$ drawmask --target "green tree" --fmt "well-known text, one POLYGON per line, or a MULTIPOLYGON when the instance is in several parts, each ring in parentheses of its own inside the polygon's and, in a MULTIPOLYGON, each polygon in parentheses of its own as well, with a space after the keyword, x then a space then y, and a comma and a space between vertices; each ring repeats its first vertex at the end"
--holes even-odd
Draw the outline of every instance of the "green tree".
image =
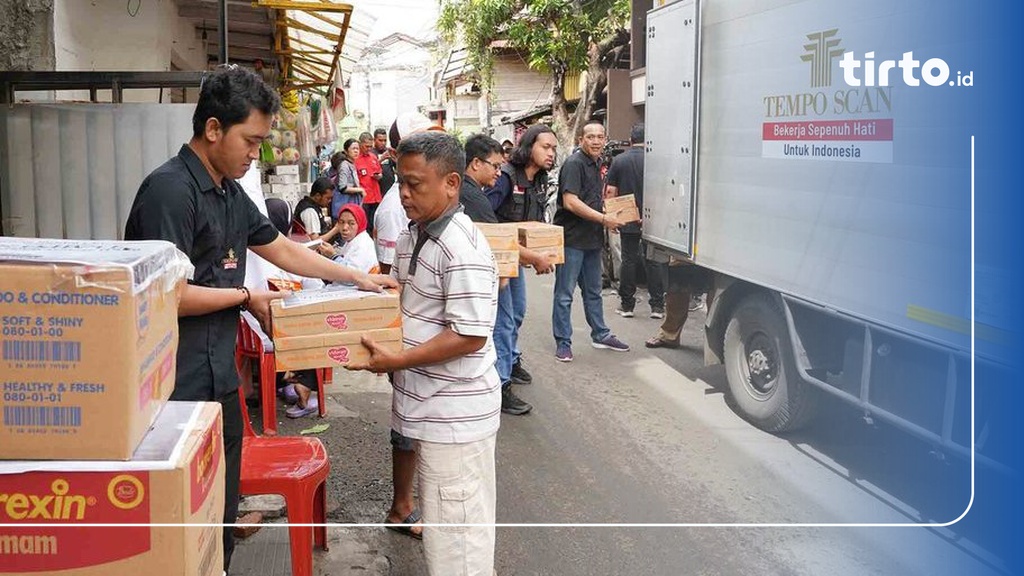
POLYGON ((576 133, 591 116, 599 96, 607 84, 607 72, 628 44, 630 7, 629 0, 440 0, 441 7, 438 28, 448 43, 466 47, 469 60, 485 86, 490 86, 492 66, 492 43, 501 40, 525 55, 530 68, 551 75, 552 85, 551 97, 553 124, 563 154, 572 148, 576 133), (572 111, 564 96, 565 80, 571 73, 587 70, 585 87, 577 107, 572 111))

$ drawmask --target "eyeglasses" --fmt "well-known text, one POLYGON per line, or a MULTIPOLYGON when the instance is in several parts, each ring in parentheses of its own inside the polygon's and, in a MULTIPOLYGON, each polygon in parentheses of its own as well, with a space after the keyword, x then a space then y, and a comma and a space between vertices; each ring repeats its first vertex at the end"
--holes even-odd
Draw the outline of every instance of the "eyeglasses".
POLYGON ((500 171, 501 167, 502 167, 502 163, 498 162, 492 162, 485 160, 480 160, 482 163, 487 164, 494 168, 496 171, 500 171))

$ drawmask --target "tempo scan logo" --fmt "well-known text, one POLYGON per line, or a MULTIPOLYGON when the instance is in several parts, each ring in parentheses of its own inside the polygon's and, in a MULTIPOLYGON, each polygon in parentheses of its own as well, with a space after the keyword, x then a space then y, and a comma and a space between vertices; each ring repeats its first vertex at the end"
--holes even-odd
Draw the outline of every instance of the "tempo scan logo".
POLYGON ((801 57, 802 61, 811 62, 811 87, 816 88, 831 86, 832 82, 832 60, 842 55, 844 51, 839 45, 841 40, 835 37, 838 32, 838 28, 810 34, 806 37, 812 42, 803 46, 809 52, 801 57))

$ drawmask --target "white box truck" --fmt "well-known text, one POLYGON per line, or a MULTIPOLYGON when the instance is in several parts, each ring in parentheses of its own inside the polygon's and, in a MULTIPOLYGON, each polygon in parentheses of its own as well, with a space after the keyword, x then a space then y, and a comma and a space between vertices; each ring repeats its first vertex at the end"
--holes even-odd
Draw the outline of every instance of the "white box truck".
POLYGON ((1005 300, 990 294, 973 299, 972 141, 963 121, 969 112, 970 62, 931 61, 964 53, 957 15, 940 3, 919 2, 798 0, 684 0, 653 9, 646 19, 645 119, 646 129, 643 236, 654 251, 670 253, 704 270, 713 279, 705 328, 705 360, 725 364, 732 405, 745 418, 768 432, 787 431, 806 422, 822 392, 844 399, 870 419, 878 419, 917 435, 943 451, 968 456, 974 443, 979 461, 995 464, 1002 423, 990 420, 981 401, 972 435, 972 320, 977 313, 977 380, 994 381, 1001 367, 984 360, 1002 354, 998 310, 1005 300), (906 77, 899 61, 908 50, 919 63, 906 77))

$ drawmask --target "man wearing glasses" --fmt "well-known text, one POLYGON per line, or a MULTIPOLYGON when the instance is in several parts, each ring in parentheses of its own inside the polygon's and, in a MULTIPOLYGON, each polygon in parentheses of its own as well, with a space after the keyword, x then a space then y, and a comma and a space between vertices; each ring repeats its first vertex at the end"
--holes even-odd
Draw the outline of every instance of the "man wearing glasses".
POLYGON ((486 135, 478 134, 468 138, 465 145, 465 150, 467 162, 461 185, 459 200, 465 212, 473 222, 498 223, 497 218, 484 191, 494 186, 499 176, 502 163, 502 149, 498 142, 486 135))
MULTIPOLYGON (((496 140, 484 135, 474 135, 467 140, 465 147, 467 164, 460 191, 460 200, 465 212, 474 222, 495 223, 499 221, 484 190, 494 187, 501 173, 502 163, 502 147, 496 140)), ((493 333, 493 339, 497 357, 495 367, 502 384, 502 411, 507 414, 520 415, 528 413, 533 407, 518 397, 511 388, 513 366, 515 361, 515 344, 511 330, 504 330, 496 323, 493 333)), ((505 325, 512 323, 512 296, 509 282, 502 282, 498 295, 498 316, 506 315, 505 325)))

